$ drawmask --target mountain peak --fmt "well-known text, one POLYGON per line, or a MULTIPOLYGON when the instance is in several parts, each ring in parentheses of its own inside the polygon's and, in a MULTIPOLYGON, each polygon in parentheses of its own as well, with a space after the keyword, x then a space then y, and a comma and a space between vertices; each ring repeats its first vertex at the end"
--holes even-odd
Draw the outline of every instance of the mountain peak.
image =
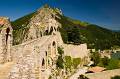
POLYGON ((2 25, 6 23, 7 21, 8 23, 9 18, 7 17, 0 17, 0 25, 2 25))
POLYGON ((47 4, 43 5, 44 8, 48 8, 51 7, 47 4))
POLYGON ((44 5, 36 11, 39 13, 40 13, 42 10, 43 14, 45 13, 50 14, 58 14, 62 15, 62 13, 61 9, 49 6, 50 5, 46 4, 44 5))

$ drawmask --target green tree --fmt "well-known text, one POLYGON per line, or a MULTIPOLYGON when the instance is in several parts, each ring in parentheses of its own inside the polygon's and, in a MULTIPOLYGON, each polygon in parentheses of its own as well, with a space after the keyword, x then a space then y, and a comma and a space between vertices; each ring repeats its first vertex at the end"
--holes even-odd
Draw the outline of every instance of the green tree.
POLYGON ((120 76, 115 76, 110 79, 120 79, 120 76))
POLYGON ((69 42, 73 42, 75 44, 80 44, 81 42, 80 32, 79 28, 74 26, 73 28, 68 31, 68 40, 69 42))
POLYGON ((59 54, 58 58, 56 62, 57 67, 63 69, 64 68, 64 64, 63 66, 64 62, 62 54, 64 53, 64 52, 62 48, 60 47, 57 48, 59 54))
POLYGON ((109 63, 108 64, 107 69, 111 69, 109 70, 120 68, 120 60, 116 59, 110 59, 109 63))
POLYGON ((109 58, 107 57, 103 57, 105 58, 101 58, 99 64, 97 65, 104 67, 108 66, 109 60, 109 58))
POLYGON ((56 62, 57 67, 61 69, 65 68, 64 67, 63 62, 64 64, 63 58, 62 60, 62 56, 58 56, 58 58, 56 62))
POLYGON ((100 61, 100 54, 97 52, 92 52, 91 55, 91 59, 94 63, 94 66, 97 66, 100 61))
POLYGON ((64 52, 62 48, 60 47, 57 48, 59 54, 61 55, 65 53, 64 52))
POLYGON ((69 56, 65 56, 65 68, 67 69, 71 69, 72 65, 72 58, 69 56))

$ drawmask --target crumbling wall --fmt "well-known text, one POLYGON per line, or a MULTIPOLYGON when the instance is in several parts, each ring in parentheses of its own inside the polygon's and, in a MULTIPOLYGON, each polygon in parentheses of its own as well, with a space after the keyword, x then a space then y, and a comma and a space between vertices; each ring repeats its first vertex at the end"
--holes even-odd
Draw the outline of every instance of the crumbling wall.
POLYGON ((49 75, 51 74, 51 70, 53 66, 53 63, 48 63, 50 62, 54 62, 55 60, 56 62, 55 57, 57 57, 57 44, 56 39, 54 35, 50 35, 48 36, 44 36, 41 38, 35 39, 31 41, 26 42, 19 45, 13 46, 12 49, 12 60, 16 63, 13 68, 9 75, 9 79, 23 79, 21 78, 29 79, 27 78, 34 79, 38 78, 41 79, 48 79, 49 75), (48 59, 52 58, 51 59, 51 60, 48 59))
POLYGON ((12 29, 9 18, 5 17, 0 17, 0 50, 1 48, 0 53, 0 63, 4 63, 8 61, 11 61, 11 53, 12 39, 12 29))

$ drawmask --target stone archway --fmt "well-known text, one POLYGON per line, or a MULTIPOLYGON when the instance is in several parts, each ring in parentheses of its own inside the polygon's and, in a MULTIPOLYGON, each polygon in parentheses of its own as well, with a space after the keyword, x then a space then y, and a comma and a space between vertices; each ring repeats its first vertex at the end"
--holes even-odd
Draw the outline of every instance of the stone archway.
POLYGON ((52 28, 51 26, 49 34, 51 35, 54 29, 53 30, 53 26, 52 28))
POLYGON ((45 30, 45 35, 49 35, 49 34, 48 30, 45 30))
POLYGON ((54 47, 56 44, 54 40, 52 44, 54 47))
POLYGON ((45 65, 45 59, 43 57, 42 62, 42 66, 44 69, 45 65))
POLYGON ((52 50, 51 55, 52 53, 52 58, 56 57, 56 50, 57 46, 55 41, 53 41, 52 44, 52 50))
POLYGON ((6 31, 6 45, 8 40, 10 29, 10 28, 7 28, 6 31))
POLYGON ((45 66, 45 59, 43 57, 42 62, 42 66, 45 66))

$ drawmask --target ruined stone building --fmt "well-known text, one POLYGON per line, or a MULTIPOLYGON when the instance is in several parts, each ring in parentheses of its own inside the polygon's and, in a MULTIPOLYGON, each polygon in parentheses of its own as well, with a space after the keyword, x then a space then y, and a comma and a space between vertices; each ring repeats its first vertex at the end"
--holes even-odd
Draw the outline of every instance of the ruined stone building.
POLYGON ((9 19, 4 17, 0 17, 0 63, 4 63, 8 61, 11 61, 11 56, 10 52, 12 44, 12 29, 9 19))
POLYGON ((61 25, 58 21, 55 20, 56 17, 59 18, 51 8, 43 8, 38 10, 36 15, 32 17, 28 25, 27 24, 27 29, 28 29, 25 33, 21 43, 17 45, 13 45, 13 38, 14 40, 12 33, 13 30, 9 19, 5 17, 0 17, 0 63, 2 64, 8 62, 14 62, 14 64, 12 68, 7 77, 9 79, 48 79, 53 70, 55 70, 56 66, 56 61, 59 54, 58 55, 57 47, 61 46, 64 47, 65 51, 65 55, 69 55, 75 57, 81 57, 82 51, 84 53, 82 56, 83 57, 88 55, 86 44, 79 46, 71 46, 65 46, 67 45, 63 43, 59 30, 58 30, 61 25), (75 49, 76 47, 77 48, 76 53, 76 55, 72 55, 75 49), (70 49, 69 51, 66 49, 70 49), (73 52, 72 50, 73 48, 73 52), (70 51, 72 52, 69 52, 70 51), (70 53, 67 53, 68 52, 70 53))

